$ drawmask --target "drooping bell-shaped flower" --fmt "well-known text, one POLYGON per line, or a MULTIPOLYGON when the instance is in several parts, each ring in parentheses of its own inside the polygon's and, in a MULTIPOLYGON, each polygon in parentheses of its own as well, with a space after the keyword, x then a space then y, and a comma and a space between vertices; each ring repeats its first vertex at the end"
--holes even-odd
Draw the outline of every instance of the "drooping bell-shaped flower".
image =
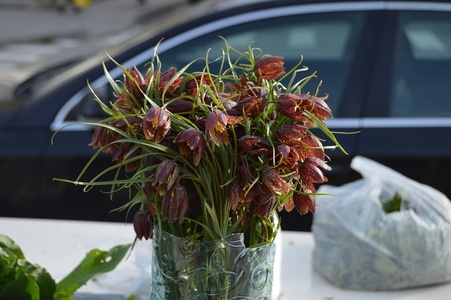
POLYGON ((187 94, 194 97, 197 93, 200 85, 209 85, 213 82, 210 76, 206 74, 200 74, 202 75, 198 75, 194 78, 186 82, 185 86, 185 90, 187 94))
POLYGON ((318 119, 323 121, 327 119, 332 117, 332 112, 330 108, 325 101, 328 97, 327 93, 325 97, 314 97, 314 102, 311 111, 318 119))
POLYGON ((237 102, 236 106, 234 108, 236 111, 242 115, 243 113, 247 116, 253 118, 254 118, 261 114, 267 101, 266 97, 252 96, 241 100, 237 102))
POLYGON ((170 97, 174 95, 177 90, 180 86, 182 81, 183 81, 183 77, 178 75, 177 74, 177 69, 173 67, 172 67, 160 74, 159 91, 160 95, 163 95, 163 93, 166 93, 166 97, 170 97))
POLYGON ((177 184, 174 188, 168 191, 163 195, 162 204, 162 211, 163 219, 167 221, 172 224, 176 221, 180 224, 182 224, 183 220, 186 215, 188 211, 189 204, 188 199, 188 195, 185 189, 182 185, 177 184))
POLYGON ((315 136, 311 134, 306 134, 300 143, 293 146, 297 149, 300 156, 303 160, 307 159, 309 157, 316 157, 323 161, 324 161, 326 157, 325 153, 324 148, 320 140, 315 136))
POLYGON ((196 166, 198 165, 206 147, 206 140, 204 134, 200 131, 193 128, 190 128, 178 134, 173 143, 177 143, 179 147, 179 152, 183 155, 188 155, 193 157, 193 161, 196 166))
POLYGON ((326 164, 326 162, 316 157, 309 157, 303 161, 303 162, 299 167, 299 174, 303 182, 318 183, 323 183, 328 181, 327 177, 323 173, 320 168, 328 171, 332 170, 330 166, 326 164))
POLYGON ((258 154, 267 153, 270 151, 271 147, 270 143, 265 139, 261 137, 257 136, 250 135, 246 135, 242 137, 241 137, 239 141, 240 146, 243 151, 250 154, 258 154))
POLYGON ((188 112, 191 112, 193 108, 194 104, 192 100, 188 99, 181 98, 179 99, 172 100, 167 104, 166 108, 172 113, 176 114, 188 112))
POLYGON ((325 159, 325 155, 324 148, 320 140, 316 137, 307 131, 307 127, 303 125, 299 124, 290 124, 280 127, 276 133, 276 137, 278 141, 282 144, 295 148, 301 160, 305 159, 312 156, 317 157, 323 160, 325 159))
POLYGON ((222 145, 220 144, 228 145, 229 139, 227 128, 227 116, 222 112, 218 110, 208 113, 207 119, 205 124, 205 128, 206 132, 212 141, 218 146, 222 145))
POLYGON ((93 149, 102 148, 100 147, 105 147, 102 151, 102 152, 107 153, 112 153, 118 150, 119 146, 113 143, 116 139, 111 133, 109 129, 103 126, 97 126, 94 130, 94 131, 92 135, 91 142, 87 145, 93 147, 93 149))
POLYGON ((312 96, 307 94, 283 94, 279 96, 276 102, 278 111, 282 114, 292 119, 297 120, 305 120, 308 118, 303 114, 304 110, 311 108, 313 103, 312 96))
POLYGON ((308 213, 308 212, 315 213, 316 209, 316 200, 315 196, 311 194, 299 193, 295 192, 294 194, 293 192, 293 200, 294 206, 300 215, 304 215, 308 213))
POLYGON ((146 240, 154 238, 153 237, 153 218, 151 214, 148 210, 141 210, 136 212, 134 217, 133 220, 133 224, 134 230, 136 234, 136 237, 141 241, 143 237, 146 240))
POLYGON ((230 185, 229 190, 229 195, 228 199, 232 210, 236 210, 241 200, 241 197, 242 189, 238 180, 234 180, 230 185))
POLYGON ((299 162, 300 156, 298 152, 294 147, 286 145, 287 144, 281 144, 276 147, 275 156, 275 161, 274 161, 277 168, 284 169, 292 171, 296 170, 299 162))
POLYGON ((315 123, 308 117, 304 113, 305 110, 311 113, 318 119, 323 121, 333 116, 331 110, 325 101, 328 97, 328 94, 324 97, 316 97, 309 94, 281 94, 277 100, 277 108, 279 112, 295 120, 301 120, 305 122, 307 126, 314 127, 315 123))
POLYGON ((143 93, 145 93, 147 89, 147 86, 149 82, 148 77, 146 81, 146 79, 138 69, 135 65, 132 69, 128 69, 128 75, 124 73, 124 86, 127 92, 135 98, 135 100, 141 100, 143 97, 143 93))
POLYGON ((124 168, 127 173, 129 173, 135 171, 140 167, 141 161, 140 159, 132 159, 139 155, 139 149, 133 149, 133 151, 132 152, 133 144, 129 143, 123 143, 119 149, 115 154, 112 160, 118 163, 122 163, 125 159, 129 160, 127 161, 124 168))
POLYGON ((301 124, 288 124, 279 128, 276 133, 276 137, 279 142, 283 144, 290 145, 290 146, 295 144, 301 142, 307 133, 308 128, 305 126, 301 124))
POLYGON ((180 172, 178 167, 176 163, 172 160, 166 160, 161 162, 155 171, 154 176, 154 180, 153 184, 157 189, 159 195, 162 195, 173 188, 173 187, 178 181, 180 172))
POLYGON ((258 216, 265 218, 268 217, 272 210, 276 201, 276 196, 271 193, 263 193, 253 199, 251 208, 252 208, 253 213, 258 216))
POLYGON ((169 131, 170 130, 171 122, 169 115, 164 109, 157 107, 151 107, 146 113, 143 119, 142 128, 146 139, 152 141, 156 143, 160 143, 164 138, 169 131))
POLYGON ((262 181, 265 186, 271 191, 275 194, 280 195, 287 195, 289 192, 289 187, 286 180, 282 178, 276 169, 272 168, 271 169, 267 169, 262 172, 262 181))
POLYGON ((282 204, 279 210, 280 211, 285 210, 287 212, 291 212, 295 207, 293 200, 293 195, 290 195, 282 204))
POLYGON ((255 61, 254 72, 258 78, 270 80, 275 79, 285 74, 285 71, 283 57, 275 56, 265 56, 255 61))

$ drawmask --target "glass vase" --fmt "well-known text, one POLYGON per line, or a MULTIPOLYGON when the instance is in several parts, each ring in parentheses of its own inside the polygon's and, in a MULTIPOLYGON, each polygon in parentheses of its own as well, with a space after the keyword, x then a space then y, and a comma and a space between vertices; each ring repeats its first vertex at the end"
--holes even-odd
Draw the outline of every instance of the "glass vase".
POLYGON ((201 242, 190 238, 180 238, 163 231, 155 230, 155 234, 152 242, 153 248, 151 299, 156 300, 162 299, 169 300, 182 299, 186 300, 201 299, 247 299, 270 300, 272 292, 273 270, 276 244, 272 243, 254 248, 246 248, 243 242, 243 234, 232 234, 221 240, 201 242))

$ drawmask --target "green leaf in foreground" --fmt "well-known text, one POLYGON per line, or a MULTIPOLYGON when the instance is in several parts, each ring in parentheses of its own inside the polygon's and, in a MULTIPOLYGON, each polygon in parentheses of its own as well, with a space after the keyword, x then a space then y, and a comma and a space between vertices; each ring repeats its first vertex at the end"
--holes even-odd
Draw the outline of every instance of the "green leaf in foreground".
POLYGON ((79 265, 67 276, 57 284, 55 295, 55 299, 72 299, 72 295, 77 289, 86 284, 89 280, 98 275, 109 272, 115 268, 122 260, 130 249, 131 244, 119 245, 112 248, 108 251, 103 251, 96 249, 90 251, 79 265))
POLYGON ((21 249, 20 248, 13 240, 6 236, 0 234, 0 248, 8 249, 13 252, 15 256, 19 259, 25 259, 25 257, 21 249))
POLYGON ((52 299, 56 286, 55 282, 48 272, 43 267, 27 262, 19 246, 12 240, 6 236, 0 234, 0 299, 5 300, 10 299, 14 300, 27 299, 35 299, 37 300, 52 299))

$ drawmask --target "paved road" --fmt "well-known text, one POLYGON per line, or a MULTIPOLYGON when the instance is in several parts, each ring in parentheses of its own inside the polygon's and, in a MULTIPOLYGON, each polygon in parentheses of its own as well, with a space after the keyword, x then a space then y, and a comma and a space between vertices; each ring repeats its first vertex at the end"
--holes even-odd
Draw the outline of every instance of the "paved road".
MULTIPOLYGON (((191 15, 195 9, 194 4, 189 4, 187 0, 147 0, 144 6, 140 6, 136 0, 93 0, 91 6, 79 14, 69 9, 64 13, 58 13, 55 8, 42 5, 47 0, 0 0, 0 100, 9 97, 15 85, 21 82, 37 71, 66 60, 76 57, 82 57, 102 51, 110 45, 118 44, 135 35, 156 23, 165 22, 181 13, 190 11, 191 15)), ((202 4, 205 11, 205 5, 212 5, 216 0, 204 0, 202 4)))

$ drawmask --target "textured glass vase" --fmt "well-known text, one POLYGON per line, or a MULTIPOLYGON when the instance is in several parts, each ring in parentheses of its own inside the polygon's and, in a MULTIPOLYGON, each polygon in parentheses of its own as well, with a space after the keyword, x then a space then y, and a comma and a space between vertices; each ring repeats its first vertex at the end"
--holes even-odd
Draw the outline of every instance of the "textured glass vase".
POLYGON ((202 299, 247 299, 270 300, 272 290, 273 270, 276 244, 272 243, 256 248, 245 248, 243 241, 243 234, 233 234, 222 240, 201 242, 188 238, 180 238, 163 231, 156 230, 153 243, 152 282, 151 300, 161 299, 170 300, 181 299, 185 300, 202 299))

